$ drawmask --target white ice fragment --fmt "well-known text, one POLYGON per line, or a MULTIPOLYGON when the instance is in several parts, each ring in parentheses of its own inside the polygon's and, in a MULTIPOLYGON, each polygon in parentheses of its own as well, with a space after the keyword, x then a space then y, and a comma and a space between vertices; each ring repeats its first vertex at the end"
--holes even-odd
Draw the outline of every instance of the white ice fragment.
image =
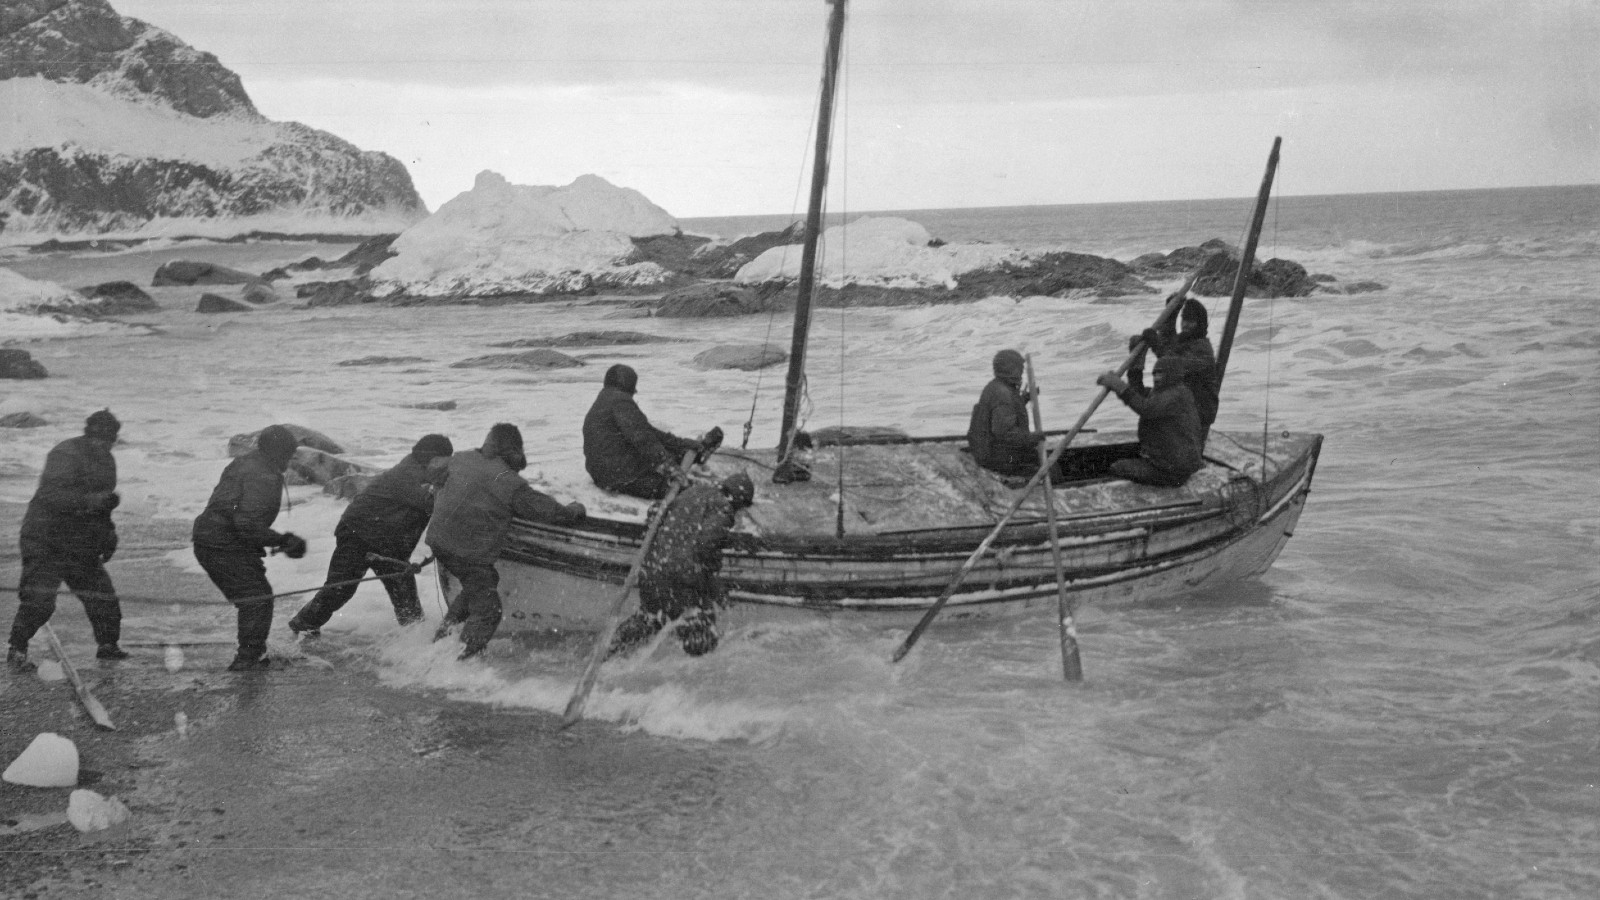
POLYGON ((5 782, 34 787, 71 787, 76 785, 78 780, 79 758, 75 745, 69 740, 53 733, 40 733, 29 745, 7 768, 0 776, 5 782))
POLYGON ((59 681, 65 678, 65 673, 59 662, 52 660, 43 660, 38 665, 36 675, 40 680, 50 682, 59 681))
POLYGON ((188 736, 189 721, 186 713, 179 711, 174 715, 175 728, 179 736, 185 738, 188 736))
POLYGON ((67 814, 69 822, 81 832, 104 830, 127 820, 131 814, 126 806, 115 797, 104 797, 93 791, 82 789, 71 792, 67 814))
POLYGON ((164 663, 166 669, 171 672, 175 673, 184 667, 184 655, 180 647, 173 645, 168 645, 165 650, 164 663))

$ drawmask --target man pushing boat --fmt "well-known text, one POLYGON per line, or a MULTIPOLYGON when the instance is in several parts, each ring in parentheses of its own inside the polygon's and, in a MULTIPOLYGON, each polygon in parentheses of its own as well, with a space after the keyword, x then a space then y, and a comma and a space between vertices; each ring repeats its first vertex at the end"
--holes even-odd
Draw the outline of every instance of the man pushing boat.
POLYGON ((657 514, 664 516, 656 535, 641 563, 639 577, 640 609, 619 625, 608 654, 629 653, 655 636, 669 622, 678 620, 675 634, 687 654, 698 657, 714 650, 720 640, 715 618, 716 610, 727 605, 726 588, 719 580, 723 553, 739 510, 749 507, 754 499, 754 484, 742 471, 723 480, 720 484, 694 483, 680 492, 670 506, 657 514))
POLYGON ((562 503, 534 489, 518 474, 527 464, 521 432, 514 424, 494 424, 480 448, 451 455, 443 473, 425 538, 442 568, 461 583, 461 589, 451 601, 434 640, 442 639, 458 624, 462 625, 461 640, 466 645, 459 658, 466 659, 482 653, 503 617, 495 562, 504 547, 513 516, 564 525, 582 521, 587 515, 582 503, 562 503))

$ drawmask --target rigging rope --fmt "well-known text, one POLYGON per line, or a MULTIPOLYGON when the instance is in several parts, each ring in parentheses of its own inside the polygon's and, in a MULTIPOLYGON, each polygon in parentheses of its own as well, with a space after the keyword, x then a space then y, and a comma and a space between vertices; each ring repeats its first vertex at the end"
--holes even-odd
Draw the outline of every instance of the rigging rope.
MULTIPOLYGON (((838 424, 842 437, 844 433, 846 334, 846 308, 843 292, 848 270, 848 240, 842 240, 840 250, 841 291, 839 309, 839 379, 838 424)), ((842 211, 841 220, 848 215, 848 182, 844 175, 848 170, 849 148, 848 140, 849 106, 848 102, 840 104, 844 112, 841 133, 844 142, 838 182, 842 211)), ((836 536, 841 540, 845 537, 844 518, 845 494, 844 472, 845 445, 838 446, 836 473, 836 536)), ((848 94, 850 82, 849 75, 849 44, 847 40, 841 49, 840 78, 840 94, 848 94)), ((849 226, 841 221, 845 228, 849 226)))
MULTIPOLYGON (((747 449, 759 400, 765 367, 757 369, 755 386, 753 390, 751 408, 742 432, 741 449, 747 449)), ((796 171, 795 187, 791 204, 790 226, 797 214, 801 196, 804 190, 805 160, 808 151, 802 150, 801 162, 796 171)), ((763 339, 763 348, 770 347, 772 330, 774 325, 779 304, 769 306, 766 329, 763 339)), ((821 99, 819 90, 809 122, 804 148, 811 145, 821 99)), ((782 244, 779 271, 785 271, 792 244, 782 244)))
MULTIPOLYGON (((1268 443, 1270 424, 1270 399, 1272 384, 1272 351, 1276 336, 1275 323, 1275 298, 1268 296, 1269 323, 1266 353, 1266 368, 1261 449, 1262 485, 1265 486, 1268 476, 1268 443)), ((1281 213, 1281 193, 1274 193, 1273 201, 1272 245, 1275 253, 1279 250, 1278 239, 1279 218, 1281 213)), ((1280 185, 1281 183, 1281 163, 1280 165, 1280 185)))

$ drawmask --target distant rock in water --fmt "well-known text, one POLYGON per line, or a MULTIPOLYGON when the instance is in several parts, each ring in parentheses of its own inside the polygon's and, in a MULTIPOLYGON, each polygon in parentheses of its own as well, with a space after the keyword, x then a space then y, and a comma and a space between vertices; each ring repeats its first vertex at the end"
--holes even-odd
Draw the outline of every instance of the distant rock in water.
POLYGON ((94 302, 83 307, 83 311, 98 315, 122 315, 130 313, 147 312, 159 310, 159 304, 138 286, 128 281, 113 281, 82 289, 80 293, 94 302))
POLYGON ((788 353, 770 345, 722 345, 704 351, 694 357, 694 363, 698 368, 707 370, 720 369, 735 369, 749 371, 765 368, 788 359, 788 353))
MULTIPOLYGON (((294 436, 300 446, 312 448, 330 454, 341 454, 345 452, 343 447, 321 432, 300 425, 285 423, 283 427, 287 428, 294 436)), ((255 449, 261 430, 235 435, 229 440, 228 453, 230 457, 238 457, 255 449)))
MULTIPOLYGON (((1195 247, 1180 248, 1167 254, 1151 253, 1139 256, 1130 263, 1132 270, 1145 277, 1174 277, 1197 273, 1191 292, 1199 296, 1232 296, 1242 254, 1238 248, 1219 238, 1213 238, 1195 247)), ((1280 259, 1270 259, 1264 262, 1256 261, 1246 282, 1245 296, 1255 298, 1298 297, 1307 296, 1317 290, 1319 284, 1333 280, 1331 275, 1310 275, 1298 262, 1280 259)))
POLYGON ((551 338, 525 338, 490 344, 498 348, 549 347, 569 347, 578 348, 621 345, 636 345, 658 343, 682 343, 686 340, 630 331, 582 331, 551 338))
POLYGON ((325 486, 336 479, 359 475, 377 475, 373 468, 341 459, 333 454, 302 445, 295 452, 285 473, 285 483, 292 485, 317 484, 325 486))
POLYGON ((352 305, 372 302, 374 299, 370 291, 370 284, 364 279, 324 282, 310 282, 299 285, 296 289, 297 297, 307 301, 306 306, 311 307, 352 305))
POLYGON ((31 357, 27 351, 13 348, 0 348, 0 378, 9 379, 40 379, 49 377, 45 367, 31 357))
POLYGON ((22 429, 40 427, 48 425, 48 421, 30 412, 25 411, 0 416, 0 427, 22 429))
POLYGON ((261 304, 276 302, 279 298, 269 285, 263 282, 257 281, 246 285, 241 292, 242 299, 252 303, 261 304))
POLYGON ((401 229, 427 213, 403 164, 384 153, 366 152, 331 134, 298 123, 270 121, 257 111, 238 77, 211 54, 197 50, 169 32, 118 12, 104 0, 28 0, 0 5, 0 76, 7 88, 0 96, 0 119, 30 139, 0 154, 0 222, 8 234, 52 235, 169 230, 174 223, 223 222, 223 229, 251 230, 247 222, 315 222, 320 226, 299 231, 337 231, 342 225, 368 233, 401 229))
POLYGON ((426 358, 411 356, 369 356, 356 359, 338 361, 336 365, 342 367, 354 367, 428 362, 426 358))
POLYGON ((535 349, 520 353, 495 354, 471 358, 451 364, 450 368, 525 369, 540 370, 579 367, 587 364, 582 361, 550 349, 535 349))
POLYGON ((255 307, 241 300, 235 299, 212 293, 203 293, 199 299, 195 311, 208 314, 246 312, 253 311, 255 307))
POLYGON ((411 404, 407 404, 406 408, 429 410, 448 411, 456 409, 458 405, 456 400, 444 400, 411 404))
POLYGON ((356 275, 364 275, 377 265, 397 254, 390 247, 399 234, 383 234, 369 238, 327 267, 353 266, 356 275))
POLYGON ((767 311, 771 308, 762 290, 725 283, 702 283, 671 291, 654 303, 646 303, 652 310, 652 315, 665 318, 712 318, 738 316, 767 311))
POLYGON ((259 276, 211 263, 177 260, 160 265, 153 278, 151 286, 181 286, 247 284, 260 281, 259 276))

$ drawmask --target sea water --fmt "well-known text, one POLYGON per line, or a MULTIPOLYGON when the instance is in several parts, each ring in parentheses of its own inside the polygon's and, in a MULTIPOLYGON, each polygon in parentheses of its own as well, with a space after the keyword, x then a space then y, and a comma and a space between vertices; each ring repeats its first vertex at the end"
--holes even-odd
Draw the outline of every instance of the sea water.
MULTIPOLYGON (((486 662, 455 663, 451 647, 396 630, 382 591, 366 585, 323 638, 337 669, 365 675, 370 706, 399 705, 418 729, 334 751, 312 787, 351 817, 399 821, 386 867, 340 851, 342 833, 324 810, 326 855, 301 854, 254 877, 283 896, 336 877, 347 897, 443 884, 543 896, 1472 898, 1600 896, 1600 186, 1566 188, 1285 198, 1271 204, 1257 258, 1288 257, 1344 283, 1378 281, 1381 291, 1246 302, 1225 380, 1218 431, 1317 431, 1327 437, 1306 511, 1277 565, 1258 581, 1160 603, 1079 610, 1085 681, 1063 683, 1053 617, 932 628, 903 664, 888 663, 903 633, 829 621, 731 632, 715 655, 692 661, 670 646, 604 669, 577 738, 554 729, 587 647, 503 643, 486 662), (442 849, 456 851, 447 865, 404 864, 442 849)), ((323 430, 371 465, 393 464, 423 432, 439 431, 470 448, 495 421, 517 422, 528 441, 531 475, 555 492, 581 478, 579 424, 606 364, 628 362, 641 372, 639 402, 657 424, 687 435, 720 424, 735 445, 748 418, 756 446, 776 435, 782 373, 700 372, 692 356, 716 343, 788 343, 787 319, 630 319, 621 305, 584 299, 522 306, 276 309, 223 318, 192 313, 193 294, 156 293, 164 309, 143 317, 158 333, 29 344, 53 378, 9 384, 2 412, 29 409, 61 426, 0 435, 0 497, 26 500, 45 452, 90 410, 109 405, 125 423, 118 457, 127 509, 181 521, 203 506, 233 434, 287 421, 323 430), (590 366, 542 373, 450 367, 505 340, 605 328, 645 331, 685 341, 580 352, 590 366)), ((956 306, 818 311, 812 334, 806 423, 890 425, 918 434, 959 433, 1001 347, 1033 354, 1047 428, 1070 425, 1161 302, 1158 295, 1112 303, 1022 296, 956 306)), ((947 241, 979 240, 1129 257, 1219 238, 1241 243, 1250 200, 902 212, 947 241)), ((145 284, 157 263, 196 252, 177 248, 107 255, 7 258, 22 274, 75 286, 123 277, 145 284)), ((270 562, 279 589, 318 583, 341 503, 300 487, 279 524, 312 538, 306 560, 270 562)), ((205 258, 260 271, 328 248, 262 244, 212 248, 205 258)), ((132 618, 128 631, 193 636, 196 610, 132 618)), ((311 709, 284 714, 294 733, 259 737, 302 749, 339 733, 308 726, 311 709)), ((789 219, 686 220, 685 229, 736 237, 789 219)), ((184 743, 199 766, 235 746, 200 731, 184 743)), ((1110 403, 1091 425, 1129 428, 1132 415, 1110 403)), ((1223 300, 1210 300, 1214 334, 1222 329, 1223 300)), ((225 607, 205 626, 226 637, 225 607)))

